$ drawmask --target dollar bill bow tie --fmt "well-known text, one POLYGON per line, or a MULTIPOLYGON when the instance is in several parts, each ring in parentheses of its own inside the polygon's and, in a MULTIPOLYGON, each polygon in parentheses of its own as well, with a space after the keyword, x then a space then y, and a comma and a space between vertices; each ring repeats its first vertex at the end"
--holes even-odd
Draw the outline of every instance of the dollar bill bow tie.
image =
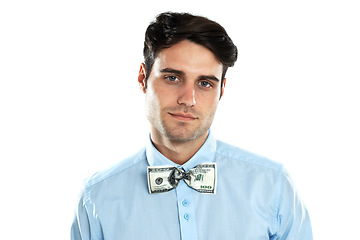
POLYGON ((155 167, 148 166, 147 170, 148 186, 150 194, 157 193, 161 193, 169 191, 177 187, 180 180, 184 180, 187 185, 197 191, 201 193, 214 194, 216 193, 216 163, 203 163, 191 169, 186 173, 184 169, 171 166, 153 166, 155 167))

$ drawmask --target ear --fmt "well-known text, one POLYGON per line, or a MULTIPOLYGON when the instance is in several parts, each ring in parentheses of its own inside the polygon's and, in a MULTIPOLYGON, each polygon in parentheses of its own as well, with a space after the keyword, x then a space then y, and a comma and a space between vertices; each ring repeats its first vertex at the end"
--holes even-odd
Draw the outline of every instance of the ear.
POLYGON ((224 78, 221 89, 221 93, 220 98, 221 99, 224 93, 226 82, 226 78, 224 78))
POLYGON ((139 72, 138 77, 138 81, 140 88, 143 93, 146 93, 146 69, 144 63, 141 63, 139 72))

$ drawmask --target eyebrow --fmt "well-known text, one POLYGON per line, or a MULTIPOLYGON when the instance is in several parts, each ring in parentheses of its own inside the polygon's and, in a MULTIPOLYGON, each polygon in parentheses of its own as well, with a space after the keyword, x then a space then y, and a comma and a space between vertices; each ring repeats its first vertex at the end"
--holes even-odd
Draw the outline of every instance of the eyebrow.
MULTIPOLYGON (((165 68, 160 70, 161 73, 171 73, 183 76, 186 74, 183 71, 170 68, 165 68)), ((203 75, 199 76, 199 79, 207 79, 212 80, 217 82, 221 82, 220 81, 216 76, 212 75, 203 75)))
POLYGON ((165 69, 161 69, 160 72, 163 73, 171 73, 181 75, 185 75, 185 73, 183 71, 177 70, 170 68, 163 68, 165 69))

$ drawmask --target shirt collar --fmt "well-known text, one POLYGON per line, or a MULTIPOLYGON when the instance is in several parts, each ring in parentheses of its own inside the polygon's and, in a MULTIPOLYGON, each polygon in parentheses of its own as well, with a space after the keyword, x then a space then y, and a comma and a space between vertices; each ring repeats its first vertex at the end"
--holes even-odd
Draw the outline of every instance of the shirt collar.
MULTIPOLYGON (((181 166, 186 172, 187 171, 196 166, 202 163, 210 162, 214 162, 216 149, 216 140, 210 130, 209 134, 205 142, 202 146, 191 159, 189 159, 186 163, 181 166)), ((160 153, 154 146, 151 140, 150 136, 146 148, 146 155, 149 166, 156 166, 169 165, 177 167, 181 167, 179 165, 173 162, 160 153)))

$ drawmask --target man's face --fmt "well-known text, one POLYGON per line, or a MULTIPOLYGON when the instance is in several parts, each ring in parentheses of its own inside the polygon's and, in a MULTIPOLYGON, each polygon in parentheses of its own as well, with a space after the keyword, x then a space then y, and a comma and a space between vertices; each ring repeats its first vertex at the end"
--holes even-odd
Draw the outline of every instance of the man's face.
MULTIPOLYGON (((172 141, 190 141, 207 134, 215 114, 219 100, 220 92, 225 88, 221 88, 221 79, 223 67, 221 63, 217 60, 212 52, 203 46, 185 40, 161 51, 160 52, 154 62, 152 69, 147 81, 147 87, 145 90, 145 66, 142 64, 139 75, 139 82, 141 87, 146 94, 146 115, 151 125, 151 133, 161 137, 165 137, 172 141)), ((226 81, 224 78, 224 86, 226 81)))

